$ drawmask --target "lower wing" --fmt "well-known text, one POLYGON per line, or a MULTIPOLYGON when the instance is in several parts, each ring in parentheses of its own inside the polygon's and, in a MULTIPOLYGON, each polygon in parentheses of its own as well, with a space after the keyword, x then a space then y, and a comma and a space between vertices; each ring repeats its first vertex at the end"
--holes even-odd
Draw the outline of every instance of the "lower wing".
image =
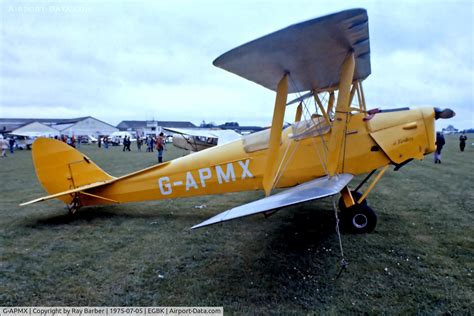
POLYGON ((331 177, 326 177, 315 179, 268 197, 246 204, 236 207, 221 213, 191 228, 194 229, 230 220, 255 214, 262 213, 284 207, 309 201, 323 198, 337 194, 350 182, 353 177, 351 174, 342 174, 331 177))

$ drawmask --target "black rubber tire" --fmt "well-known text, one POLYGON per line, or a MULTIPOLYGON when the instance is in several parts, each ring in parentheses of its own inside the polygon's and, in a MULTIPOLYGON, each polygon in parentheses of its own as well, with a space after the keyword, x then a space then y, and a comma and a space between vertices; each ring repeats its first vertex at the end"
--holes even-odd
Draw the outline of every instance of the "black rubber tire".
MULTIPOLYGON (((357 203, 358 199, 363 195, 360 192, 356 191, 351 191, 351 193, 353 197, 355 202, 357 203)), ((338 203, 339 209, 339 210, 343 211, 347 209, 344 203, 342 196, 341 196, 338 203)), ((363 205, 367 205, 367 199, 364 199, 361 204, 363 205)))
POLYGON ((377 222, 377 216, 375 212, 367 205, 362 204, 360 205, 357 204, 340 212, 342 213, 340 217, 341 223, 341 227, 343 231, 356 234, 371 233, 375 229, 377 222))

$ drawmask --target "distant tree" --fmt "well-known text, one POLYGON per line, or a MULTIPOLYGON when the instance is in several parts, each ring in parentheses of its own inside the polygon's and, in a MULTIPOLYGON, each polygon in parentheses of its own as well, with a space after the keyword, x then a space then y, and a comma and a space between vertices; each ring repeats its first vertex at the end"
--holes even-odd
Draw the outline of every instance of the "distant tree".
POLYGON ((201 128, 212 128, 216 127, 216 124, 213 122, 206 123, 204 119, 200 125, 201 128))
POLYGON ((227 122, 222 126, 229 127, 239 127, 239 126, 238 122, 227 122))

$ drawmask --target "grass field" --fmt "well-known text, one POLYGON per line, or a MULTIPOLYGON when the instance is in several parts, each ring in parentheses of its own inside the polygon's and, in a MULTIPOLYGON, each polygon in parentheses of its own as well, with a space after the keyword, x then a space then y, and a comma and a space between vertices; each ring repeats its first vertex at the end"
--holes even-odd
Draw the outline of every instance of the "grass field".
MULTIPOLYGON (((262 192, 255 192, 110 206, 83 208, 71 218, 61 202, 52 201, 19 208, 19 203, 44 195, 34 173, 30 151, 20 151, 0 161, 0 306, 71 306, 124 306, 224 306, 225 313, 344 314, 364 313, 373 314, 474 314, 474 147, 469 145, 465 153, 459 152, 456 138, 448 138, 441 165, 433 163, 432 156, 411 163, 397 172, 389 171, 369 196, 369 203, 378 213, 379 221, 375 232, 367 235, 342 235, 344 251, 350 266, 335 280, 339 269, 340 255, 331 198, 285 209, 266 219, 259 215, 191 232, 190 227, 221 211, 262 196, 262 192)), ((106 171, 116 176, 152 165, 157 160, 154 154, 143 152, 122 152, 120 147, 105 151, 91 145, 80 149, 106 171)), ((165 154, 166 159, 186 154, 171 147, 165 154)))

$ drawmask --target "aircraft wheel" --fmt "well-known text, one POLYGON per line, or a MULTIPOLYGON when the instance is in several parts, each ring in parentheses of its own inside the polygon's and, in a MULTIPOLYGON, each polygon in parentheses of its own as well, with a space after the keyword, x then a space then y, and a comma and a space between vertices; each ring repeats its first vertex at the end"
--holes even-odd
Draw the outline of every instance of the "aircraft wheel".
MULTIPOLYGON (((360 192, 356 191, 351 191, 351 193, 355 202, 357 203, 358 199, 363 195, 360 192)), ((338 203, 339 209, 342 211, 347 209, 344 203, 342 196, 341 196, 338 203)), ((364 199, 361 204, 362 205, 367 205, 367 199, 364 199)))
POLYGON ((343 229, 348 232, 357 234, 368 233, 372 232, 375 228, 377 223, 377 216, 375 212, 367 205, 361 204, 356 204, 351 207, 346 209, 341 212, 341 224, 343 229))

